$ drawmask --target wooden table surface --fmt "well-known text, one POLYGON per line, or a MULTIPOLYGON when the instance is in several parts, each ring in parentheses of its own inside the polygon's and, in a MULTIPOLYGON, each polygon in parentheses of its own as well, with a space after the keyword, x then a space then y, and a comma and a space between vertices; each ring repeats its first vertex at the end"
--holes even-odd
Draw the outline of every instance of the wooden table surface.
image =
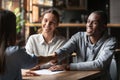
POLYGON ((52 75, 44 75, 29 77, 23 77, 23 80, 91 80, 95 78, 99 77, 103 74, 99 71, 66 71, 64 72, 52 75))

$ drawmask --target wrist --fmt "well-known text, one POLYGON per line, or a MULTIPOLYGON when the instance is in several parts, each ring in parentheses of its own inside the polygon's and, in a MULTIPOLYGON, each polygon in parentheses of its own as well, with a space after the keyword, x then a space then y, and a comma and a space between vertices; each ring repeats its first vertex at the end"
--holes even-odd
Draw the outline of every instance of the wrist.
POLYGON ((69 72, 70 68, 70 65, 67 65, 66 67, 66 71, 67 69, 69 72))
POLYGON ((63 64, 64 66, 65 71, 66 70, 70 70, 70 66, 67 64, 63 64))

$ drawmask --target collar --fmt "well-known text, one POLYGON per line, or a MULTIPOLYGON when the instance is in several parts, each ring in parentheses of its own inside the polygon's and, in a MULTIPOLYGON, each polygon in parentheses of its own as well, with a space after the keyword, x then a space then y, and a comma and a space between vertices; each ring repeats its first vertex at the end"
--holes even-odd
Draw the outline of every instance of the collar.
POLYGON ((104 42, 109 36, 107 32, 107 30, 103 35, 97 42, 96 44, 91 44, 89 36, 86 36, 86 42, 88 46, 94 46, 94 47, 99 45, 103 43, 104 43, 104 42))
MULTIPOLYGON (((47 44, 42 34, 40 34, 40 39, 39 37, 40 41, 40 44, 47 44)), ((57 38, 56 34, 49 43, 50 44, 55 43, 57 39, 57 38)))

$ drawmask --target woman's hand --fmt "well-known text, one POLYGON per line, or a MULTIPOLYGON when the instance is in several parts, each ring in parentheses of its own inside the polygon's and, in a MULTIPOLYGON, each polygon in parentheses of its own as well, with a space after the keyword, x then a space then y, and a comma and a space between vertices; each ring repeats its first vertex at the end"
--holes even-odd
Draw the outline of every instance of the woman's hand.
POLYGON ((30 70, 22 69, 22 76, 26 76, 24 77, 28 76, 26 77, 35 76, 41 76, 37 74, 30 70))
POLYGON ((26 72, 25 76, 29 76, 27 77, 32 76, 41 76, 37 74, 32 71, 27 71, 29 72, 26 72))
POLYGON ((41 65, 42 64, 39 64, 34 67, 30 69, 31 71, 35 70, 46 69, 50 68, 52 66, 56 65, 56 60, 52 60, 46 63, 41 65))
POLYGON ((40 70, 40 65, 36 65, 36 66, 30 69, 30 71, 39 70, 40 70))

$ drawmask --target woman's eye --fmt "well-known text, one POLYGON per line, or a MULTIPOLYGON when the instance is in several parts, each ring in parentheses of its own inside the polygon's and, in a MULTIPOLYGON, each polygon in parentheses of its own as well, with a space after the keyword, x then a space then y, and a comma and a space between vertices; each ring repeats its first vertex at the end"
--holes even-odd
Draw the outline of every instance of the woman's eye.
POLYGON ((52 22, 52 24, 56 24, 56 22, 52 22))
POLYGON ((45 22, 47 22, 46 18, 44 21, 45 22))

